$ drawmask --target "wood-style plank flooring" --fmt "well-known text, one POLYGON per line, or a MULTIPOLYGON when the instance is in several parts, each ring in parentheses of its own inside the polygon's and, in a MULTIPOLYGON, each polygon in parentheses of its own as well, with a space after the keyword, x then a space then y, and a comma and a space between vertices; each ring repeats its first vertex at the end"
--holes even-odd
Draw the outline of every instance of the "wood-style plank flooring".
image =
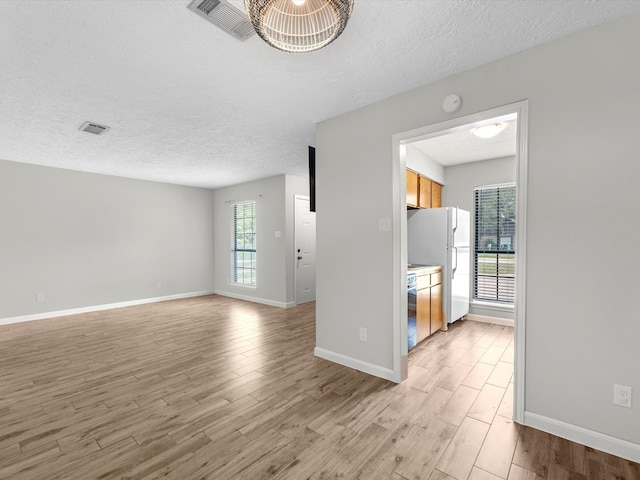
POLYGON ((315 333, 314 303, 285 310, 214 295, 4 326, 0 328, 0 478, 13 480, 86 479, 323 479, 374 480, 453 479, 488 480, 493 479, 640 480, 640 465, 511 422, 513 331, 507 327, 463 321, 429 338, 410 353, 410 380, 398 385, 314 357, 315 333))

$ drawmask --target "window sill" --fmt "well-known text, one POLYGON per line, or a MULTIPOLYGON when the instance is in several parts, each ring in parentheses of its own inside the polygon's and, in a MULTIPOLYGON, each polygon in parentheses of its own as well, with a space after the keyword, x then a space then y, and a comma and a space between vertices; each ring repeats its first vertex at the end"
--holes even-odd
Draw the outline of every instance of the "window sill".
POLYGON ((228 286, 242 288, 242 289, 253 290, 257 290, 257 286, 253 285, 240 284, 231 282, 228 282, 228 286))
POLYGON ((514 311, 515 307, 513 304, 505 304, 496 302, 492 302, 472 300, 469 305, 480 308, 485 308, 495 310, 514 311))

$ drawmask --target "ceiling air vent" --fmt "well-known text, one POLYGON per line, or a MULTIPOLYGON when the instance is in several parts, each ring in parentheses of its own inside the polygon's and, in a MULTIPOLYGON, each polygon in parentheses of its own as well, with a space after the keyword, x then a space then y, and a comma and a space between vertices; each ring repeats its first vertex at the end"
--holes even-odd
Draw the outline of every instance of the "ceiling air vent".
POLYGON ((90 122, 86 122, 82 124, 82 125, 79 129, 79 130, 90 133, 98 135, 100 135, 107 131, 110 127, 104 126, 96 123, 90 122))
POLYGON ((243 41, 255 34, 254 30, 251 23, 243 12, 230 4, 223 0, 194 0, 189 4, 188 8, 202 17, 208 20, 236 38, 243 41))

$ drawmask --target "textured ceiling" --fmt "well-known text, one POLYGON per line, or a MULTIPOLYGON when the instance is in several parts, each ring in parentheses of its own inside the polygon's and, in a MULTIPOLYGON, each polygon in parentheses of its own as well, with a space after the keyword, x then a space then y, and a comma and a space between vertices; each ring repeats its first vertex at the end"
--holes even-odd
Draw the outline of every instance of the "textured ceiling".
POLYGON ((411 143, 411 145, 419 149, 429 157, 444 166, 450 166, 491 159, 512 156, 516 154, 517 145, 516 138, 517 129, 516 124, 516 113, 494 118, 458 127, 447 133, 411 143), (490 138, 480 138, 472 134, 472 129, 494 123, 504 123, 506 126, 504 130, 494 137, 490 138))
MULTIPOLYGON (((5 0, 0 2, 0 159, 172 183, 213 188, 283 173, 305 176, 307 171, 307 145, 314 144, 314 123, 567 34, 640 9, 639 0, 356 0, 352 18, 342 36, 328 47, 308 54, 289 54, 270 48, 257 35, 242 43, 187 9, 188 0, 47 0, 5 0), (86 120, 111 126, 111 130, 98 137, 77 130, 86 120)), ((231 2, 242 9, 242 1, 231 2)))

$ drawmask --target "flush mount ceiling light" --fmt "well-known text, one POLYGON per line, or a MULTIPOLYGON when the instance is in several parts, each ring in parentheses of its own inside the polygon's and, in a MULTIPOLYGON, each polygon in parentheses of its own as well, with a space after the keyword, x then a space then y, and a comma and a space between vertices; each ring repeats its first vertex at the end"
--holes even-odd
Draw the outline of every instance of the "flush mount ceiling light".
POLYGON ((486 139, 494 137, 504 130, 508 126, 504 123, 494 123, 496 124, 491 124, 471 129, 471 133, 476 136, 481 138, 486 139))
POLYGON ((354 0, 244 0, 246 10, 253 27, 260 37, 273 47, 288 52, 308 52, 319 49, 327 45, 337 38, 345 28, 353 9, 354 0))

